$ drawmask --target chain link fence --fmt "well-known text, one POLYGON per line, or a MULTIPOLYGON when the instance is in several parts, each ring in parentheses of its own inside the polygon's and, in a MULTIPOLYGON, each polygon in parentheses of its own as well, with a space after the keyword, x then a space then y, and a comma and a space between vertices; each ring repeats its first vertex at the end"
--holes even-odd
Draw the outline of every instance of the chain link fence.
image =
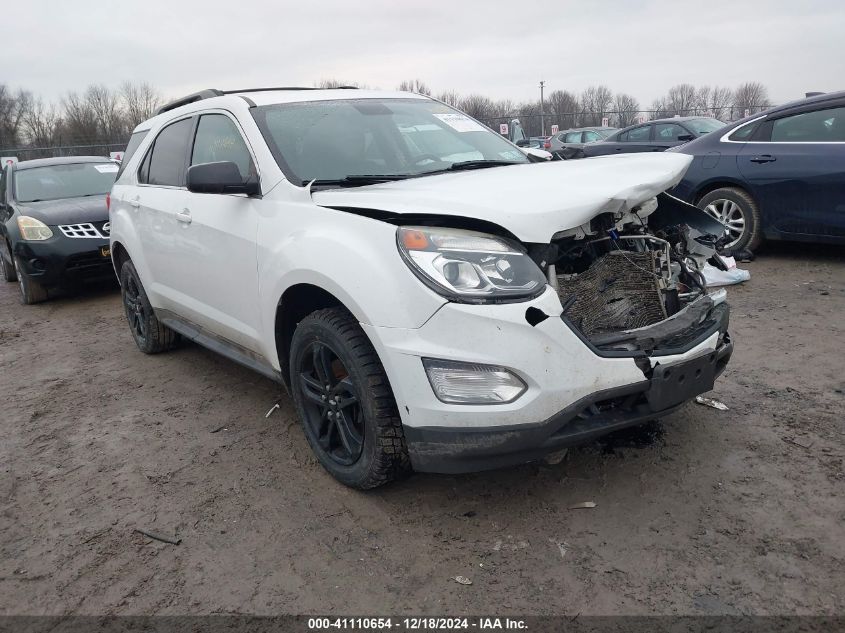
POLYGON ((21 161, 45 158, 72 156, 100 156, 109 157, 112 152, 122 153, 126 148, 126 143, 95 144, 69 145, 46 147, 29 147, 7 148, 0 149, 0 157, 14 157, 21 161))

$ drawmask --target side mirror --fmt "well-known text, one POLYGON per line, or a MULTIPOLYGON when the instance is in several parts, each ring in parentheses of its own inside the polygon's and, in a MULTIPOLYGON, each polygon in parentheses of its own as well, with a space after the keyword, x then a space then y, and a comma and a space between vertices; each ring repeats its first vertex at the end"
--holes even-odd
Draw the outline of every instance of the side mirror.
POLYGON ((244 179, 237 165, 230 161, 197 164, 187 170, 187 189, 194 193, 260 195, 260 182, 244 179))
POLYGON ((695 137, 691 134, 682 134, 677 137, 678 142, 679 141, 686 142, 694 140, 695 137))
POLYGON ((522 147, 530 147, 530 141, 527 139, 520 139, 515 142, 515 146, 522 147))

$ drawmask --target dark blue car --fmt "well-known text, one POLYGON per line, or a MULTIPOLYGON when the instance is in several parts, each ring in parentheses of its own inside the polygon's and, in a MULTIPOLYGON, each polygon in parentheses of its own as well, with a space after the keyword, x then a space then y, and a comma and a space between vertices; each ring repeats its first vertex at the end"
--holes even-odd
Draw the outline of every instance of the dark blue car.
POLYGON ((845 91, 816 96, 774 108, 728 125, 718 131, 671 150, 695 156, 686 176, 671 193, 697 206, 728 226, 731 250, 754 249, 765 239, 778 239, 845 244, 845 91))

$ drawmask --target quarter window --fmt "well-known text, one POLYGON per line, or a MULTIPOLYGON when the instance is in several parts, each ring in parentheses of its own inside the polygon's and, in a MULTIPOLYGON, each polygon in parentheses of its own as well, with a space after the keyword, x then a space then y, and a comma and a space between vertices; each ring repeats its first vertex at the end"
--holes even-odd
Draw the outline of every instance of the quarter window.
POLYGON ((193 126, 193 119, 183 119, 167 126, 158 135, 139 172, 139 181, 151 185, 185 187, 186 163, 187 151, 193 126))
POLYGON ((772 127, 771 142, 845 142, 845 107, 840 107, 799 114, 775 120, 772 127))
POLYGON ((191 165, 225 161, 234 162, 239 168, 241 175, 245 178, 255 173, 254 165, 248 149, 238 129, 230 118, 221 114, 210 114, 201 116, 198 125, 192 154, 191 165))

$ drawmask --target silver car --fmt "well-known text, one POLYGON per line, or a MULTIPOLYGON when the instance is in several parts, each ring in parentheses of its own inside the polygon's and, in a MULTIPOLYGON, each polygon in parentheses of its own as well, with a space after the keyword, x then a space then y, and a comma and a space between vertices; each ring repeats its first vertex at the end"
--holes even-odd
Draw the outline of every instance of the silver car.
POLYGON ((603 140, 619 129, 617 128, 597 126, 593 127, 573 128, 561 131, 550 138, 551 147, 547 150, 553 153, 560 153, 565 158, 573 157, 585 144, 603 140))

